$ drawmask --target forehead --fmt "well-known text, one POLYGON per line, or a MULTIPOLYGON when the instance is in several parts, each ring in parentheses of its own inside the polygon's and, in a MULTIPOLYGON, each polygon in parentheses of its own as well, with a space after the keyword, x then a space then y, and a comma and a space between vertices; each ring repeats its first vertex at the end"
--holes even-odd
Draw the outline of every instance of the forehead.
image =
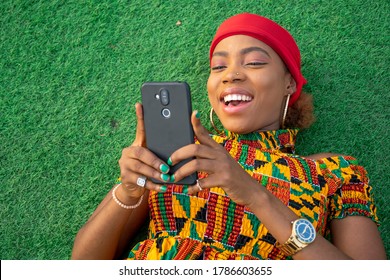
POLYGON ((220 41, 217 45, 214 50, 214 53, 220 51, 224 51, 231 52, 239 50, 246 48, 254 47, 259 47, 263 49, 269 53, 271 55, 277 55, 273 50, 273 49, 263 42, 257 39, 250 36, 244 35, 234 35, 226 38, 220 41))

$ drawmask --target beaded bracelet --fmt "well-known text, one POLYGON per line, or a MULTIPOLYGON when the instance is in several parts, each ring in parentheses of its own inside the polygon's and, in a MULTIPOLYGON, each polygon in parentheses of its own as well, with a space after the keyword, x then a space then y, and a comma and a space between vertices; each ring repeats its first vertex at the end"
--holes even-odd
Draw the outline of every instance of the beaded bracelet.
POLYGON ((112 197, 115 202, 120 206, 125 209, 134 209, 138 207, 142 202, 143 198, 143 195, 140 197, 138 202, 134 205, 126 205, 121 202, 116 196, 116 191, 119 187, 122 184, 118 184, 113 190, 112 193, 112 197))

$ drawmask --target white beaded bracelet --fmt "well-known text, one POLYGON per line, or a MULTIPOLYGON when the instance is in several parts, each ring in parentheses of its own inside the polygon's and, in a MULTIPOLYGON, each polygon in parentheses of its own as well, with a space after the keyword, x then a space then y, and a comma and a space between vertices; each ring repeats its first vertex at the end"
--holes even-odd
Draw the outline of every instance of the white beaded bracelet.
POLYGON ((116 196, 116 191, 119 187, 122 184, 118 184, 113 190, 112 193, 112 197, 115 202, 120 206, 125 209, 134 209, 138 207, 142 202, 143 198, 143 195, 140 197, 138 202, 134 205, 126 205, 121 202, 116 196))

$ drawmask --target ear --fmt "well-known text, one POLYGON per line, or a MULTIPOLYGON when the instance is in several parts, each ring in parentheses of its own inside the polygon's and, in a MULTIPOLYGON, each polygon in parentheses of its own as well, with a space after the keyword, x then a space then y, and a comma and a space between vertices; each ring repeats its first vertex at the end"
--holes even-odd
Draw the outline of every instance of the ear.
POLYGON ((296 82, 295 80, 289 72, 286 76, 286 87, 287 93, 285 94, 291 95, 295 93, 297 89, 296 82))

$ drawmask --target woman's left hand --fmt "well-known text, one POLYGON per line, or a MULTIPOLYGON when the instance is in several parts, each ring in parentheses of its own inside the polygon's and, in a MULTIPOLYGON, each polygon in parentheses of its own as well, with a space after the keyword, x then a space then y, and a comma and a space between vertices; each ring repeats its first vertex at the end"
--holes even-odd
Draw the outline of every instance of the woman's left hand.
MULTIPOLYGON (((196 116, 197 112, 195 110, 190 118, 193 126, 194 132, 200 144, 194 144, 188 145, 177 150, 171 155, 172 165, 173 165, 187 158, 196 157, 176 171, 174 175, 176 182, 194 172, 201 171, 208 173, 207 177, 199 180, 199 184, 202 189, 214 187, 222 187, 232 200, 239 204, 246 205, 251 205, 254 197, 254 191, 261 189, 256 187, 257 183, 235 160, 221 145, 217 143, 209 136, 209 132, 204 128, 200 121, 196 116)), ((189 187, 188 193, 192 194, 199 191, 198 185, 194 185, 189 187)))

